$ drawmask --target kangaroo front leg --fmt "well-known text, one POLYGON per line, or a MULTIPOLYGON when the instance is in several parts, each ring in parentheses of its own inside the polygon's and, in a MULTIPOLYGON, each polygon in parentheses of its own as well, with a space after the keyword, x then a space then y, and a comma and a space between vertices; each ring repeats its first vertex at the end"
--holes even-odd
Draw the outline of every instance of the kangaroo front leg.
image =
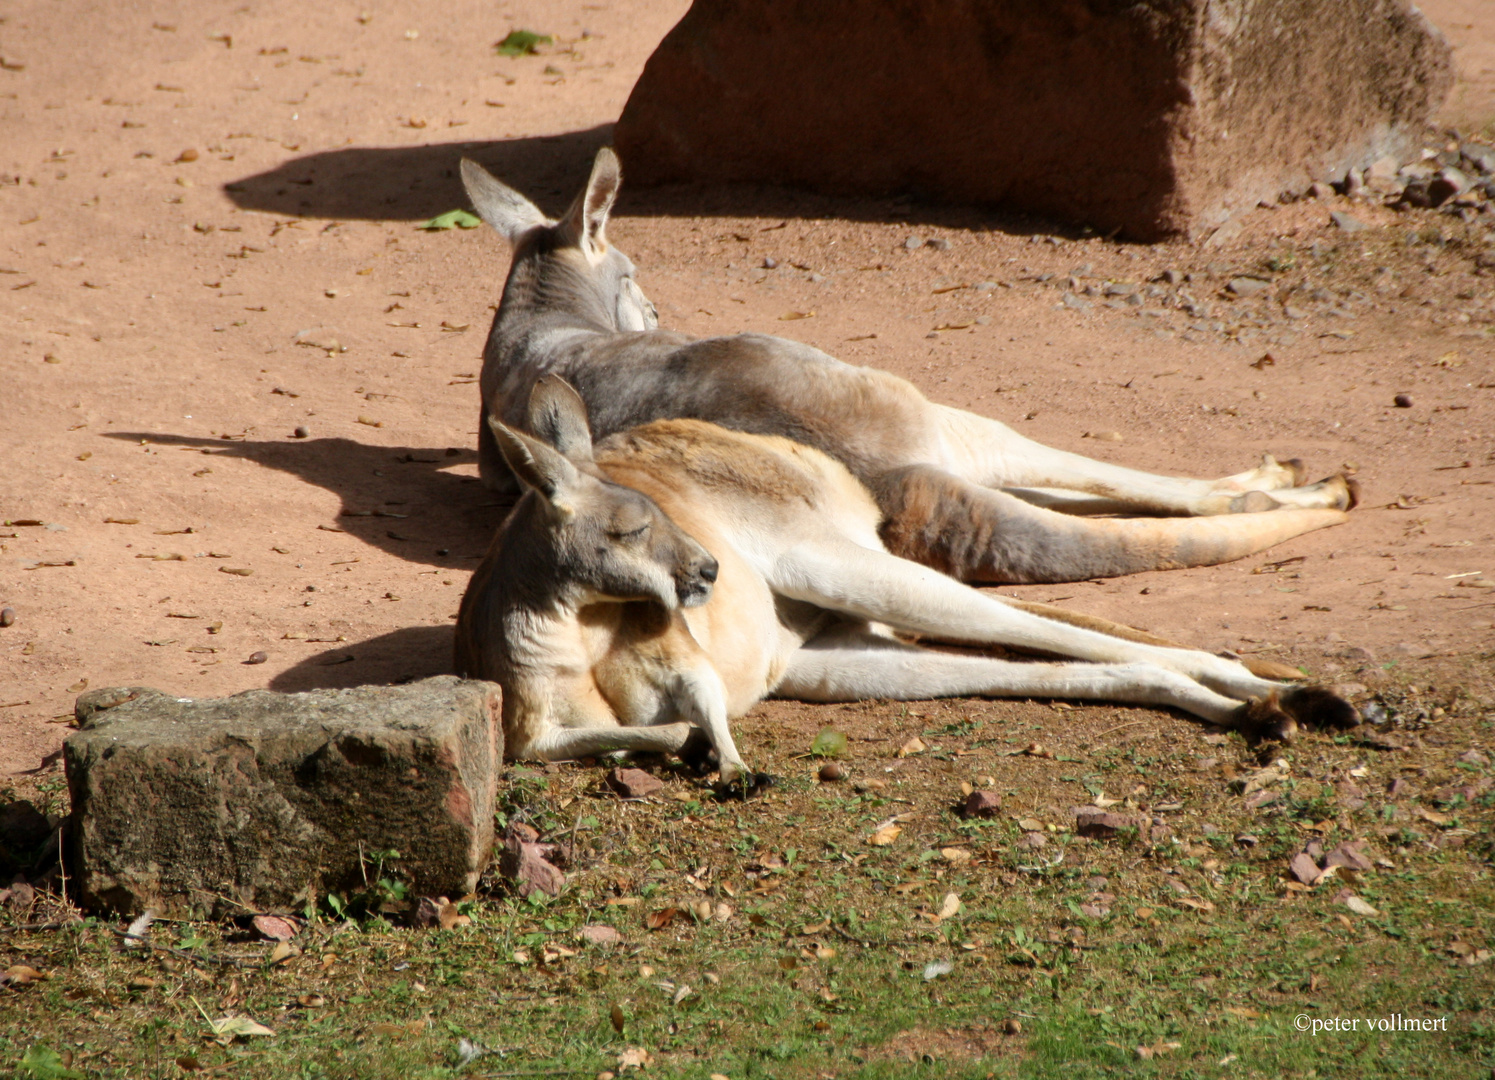
POLYGON ((684 747, 693 730, 690 724, 681 722, 661 725, 634 727, 611 726, 591 728, 554 727, 530 744, 523 756, 548 761, 570 760, 619 752, 648 752, 674 754, 684 747))
POLYGON ((746 782, 751 776, 751 772, 741 758, 731 734, 727 713, 725 688, 719 675, 713 667, 703 663, 680 672, 674 690, 674 701, 678 713, 705 733, 718 757, 721 781, 725 784, 746 782))
POLYGON ((794 655, 773 695, 815 702, 855 701, 870 698, 917 700, 942 697, 1051 698, 1110 701, 1177 708, 1213 723, 1228 726, 1243 726, 1251 710, 1241 702, 1214 692, 1176 672, 1146 663, 1114 664, 1017 662, 936 652, 865 633, 861 635, 842 634, 810 642, 794 655))

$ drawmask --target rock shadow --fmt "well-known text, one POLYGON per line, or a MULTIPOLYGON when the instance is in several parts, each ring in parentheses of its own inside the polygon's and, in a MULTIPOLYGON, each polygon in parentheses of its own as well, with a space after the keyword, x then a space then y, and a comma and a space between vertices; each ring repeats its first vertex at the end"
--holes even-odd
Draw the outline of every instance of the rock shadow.
POLYGON ((268 688, 281 692, 297 692, 316 689, 335 689, 371 684, 404 683, 453 671, 454 623, 446 626, 418 626, 403 628, 359 642, 339 643, 334 647, 310 656, 269 680, 268 688))
POLYGON ((336 494, 343 501, 340 513, 327 521, 306 524, 344 532, 378 549, 408 561, 453 570, 472 570, 485 553, 495 531, 514 502, 495 496, 474 479, 446 472, 448 466, 476 461, 476 452, 467 448, 378 446, 340 438, 225 441, 219 438, 142 432, 109 432, 105 437, 138 443, 143 440, 158 445, 200 448, 205 455, 239 457, 293 475, 336 494))
MULTIPOLYGON (((560 215, 586 180, 595 151, 612 141, 613 124, 554 135, 501 140, 440 143, 414 147, 348 147, 296 157, 270 170, 227 183, 223 191, 238 207, 292 216, 346 220, 424 220, 469 204, 457 173, 461 157, 470 157, 554 215, 560 215)), ((1015 235, 1054 235, 1074 239, 1092 234, 1085 228, 991 207, 948 204, 911 189, 877 197, 834 196, 763 184, 676 184, 644 189, 628 183, 625 162, 625 179, 617 213, 624 216, 831 219, 945 227, 975 231, 996 230, 1015 235)))

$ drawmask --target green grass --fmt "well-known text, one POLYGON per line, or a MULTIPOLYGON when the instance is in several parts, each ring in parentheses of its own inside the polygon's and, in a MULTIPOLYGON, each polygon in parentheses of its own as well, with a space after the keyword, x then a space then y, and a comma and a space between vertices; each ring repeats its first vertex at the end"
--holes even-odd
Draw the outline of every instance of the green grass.
POLYGON ((1470 966, 1449 945, 1495 949, 1491 794, 1437 801, 1446 785, 1488 780, 1491 768, 1457 761, 1467 746, 1492 744, 1489 711, 1448 697, 1444 719, 1405 723, 1424 743, 1394 755, 1317 735, 1286 752, 1294 771, 1277 801, 1253 812, 1229 788, 1224 774, 1256 768, 1254 753, 1236 738, 1211 743, 1187 720, 1151 712, 963 702, 825 710, 784 704, 744 722, 742 743, 785 780, 764 799, 718 804, 696 781, 670 773, 664 799, 626 805, 602 794, 599 768, 564 766, 518 771, 502 812, 576 841, 576 864, 561 898, 530 904, 496 884, 467 904, 473 924, 451 931, 418 931, 375 917, 340 922, 325 911, 298 936, 299 955, 269 965, 270 945, 231 925, 157 923, 152 941, 180 952, 120 951, 117 923, 87 921, 52 930, 0 929, 0 967, 24 962, 49 978, 0 993, 0 1066, 23 1076, 178 1077, 223 1066, 221 1076, 312 1077, 597 1076, 633 1047, 653 1056, 643 1077, 954 1077, 1487 1077, 1495 1063, 1495 960, 1470 966), (1151 844, 1129 829, 1107 841, 1074 837, 1069 809, 1101 792, 1163 810, 1174 835, 1151 844), (1286 886, 1286 860, 1319 835, 1326 848, 1355 837, 1392 866, 1301 892, 1286 886), (800 756, 827 722, 850 735, 850 778, 887 782, 883 789, 814 782, 818 761, 800 756), (1448 1017, 1444 1032, 1298 1031, 1294 1018, 1376 1017, 1448 1017), (952 813, 962 783, 989 777, 1005 801, 1000 819, 966 823, 952 813), (732 907, 731 918, 646 928, 647 914, 704 900, 732 907), (220 1044, 206 1022, 228 1014, 251 1016, 276 1034, 220 1044), (622 946, 586 945, 574 932, 587 922, 616 925, 622 946), (1364 806, 1347 807, 1334 783, 1363 765, 1364 806), (893 845, 869 846, 872 829, 894 815, 910 815, 893 845), (1027 816, 1052 826, 1037 850, 1018 845, 1027 816), (1333 899, 1346 884, 1380 913, 1361 917, 1333 899), (1416 798, 1384 798, 1387 779, 1413 776, 1416 798), (495 1051, 459 1067, 461 1039, 495 1051), (914 733, 931 749, 903 760, 893 754, 914 733), (931 918, 953 891, 962 908, 947 920, 931 918), (1040 736, 1054 757, 1013 753, 1040 736), (943 959, 954 968, 927 980, 925 966, 943 959), (1418 814, 1440 805, 1443 825, 1418 814))

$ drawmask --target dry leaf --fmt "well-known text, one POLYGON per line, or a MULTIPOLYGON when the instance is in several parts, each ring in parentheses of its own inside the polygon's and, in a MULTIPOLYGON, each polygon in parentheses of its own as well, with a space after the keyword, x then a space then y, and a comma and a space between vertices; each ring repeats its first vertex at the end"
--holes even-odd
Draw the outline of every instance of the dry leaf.
POLYGON ((947 847, 940 849, 940 856, 946 861, 955 865, 964 865, 972 859, 972 853, 967 849, 956 847, 947 847))
POLYGON ((282 940, 277 942, 270 954, 268 961, 270 965, 280 964, 300 952, 287 941, 282 940))
POLYGON ((220 1042, 228 1042, 237 1037, 260 1036, 274 1036, 274 1031, 244 1016, 225 1016, 218 1019, 208 1021, 213 1033, 220 1042))
POLYGON ((652 1055, 645 1049, 638 1047, 628 1047, 618 1056, 618 1066, 620 1070, 633 1069, 640 1069, 648 1066, 652 1061, 652 1055))
POLYGON ((667 907, 647 914, 645 922, 648 929, 653 930, 659 930, 669 927, 681 912, 678 907, 667 907))
POLYGON ((19 964, 6 968, 4 972, 0 972, 0 986, 23 986, 35 981, 44 980, 48 977, 33 968, 23 964, 19 964))
POLYGON ((869 837, 869 843, 875 846, 887 846, 894 843, 902 831, 902 827, 896 824, 889 824, 878 829, 869 837))
POLYGON ((943 920, 951 918, 961 910, 961 902, 957 894, 949 891, 945 896, 937 913, 938 918, 943 920))
POLYGON ((901 746, 897 753, 897 757, 903 758, 922 753, 927 750, 927 746, 923 743, 921 739, 916 736, 911 738, 901 746))

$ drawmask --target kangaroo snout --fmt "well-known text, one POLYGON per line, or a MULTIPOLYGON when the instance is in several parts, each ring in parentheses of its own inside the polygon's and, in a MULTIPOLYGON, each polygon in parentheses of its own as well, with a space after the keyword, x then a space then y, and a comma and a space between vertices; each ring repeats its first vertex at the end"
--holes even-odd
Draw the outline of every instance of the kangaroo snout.
POLYGON ((719 567, 718 561, 703 549, 700 558, 692 560, 677 578, 676 585, 677 597, 681 607, 696 607, 705 604, 710 596, 712 588, 718 577, 719 567))

